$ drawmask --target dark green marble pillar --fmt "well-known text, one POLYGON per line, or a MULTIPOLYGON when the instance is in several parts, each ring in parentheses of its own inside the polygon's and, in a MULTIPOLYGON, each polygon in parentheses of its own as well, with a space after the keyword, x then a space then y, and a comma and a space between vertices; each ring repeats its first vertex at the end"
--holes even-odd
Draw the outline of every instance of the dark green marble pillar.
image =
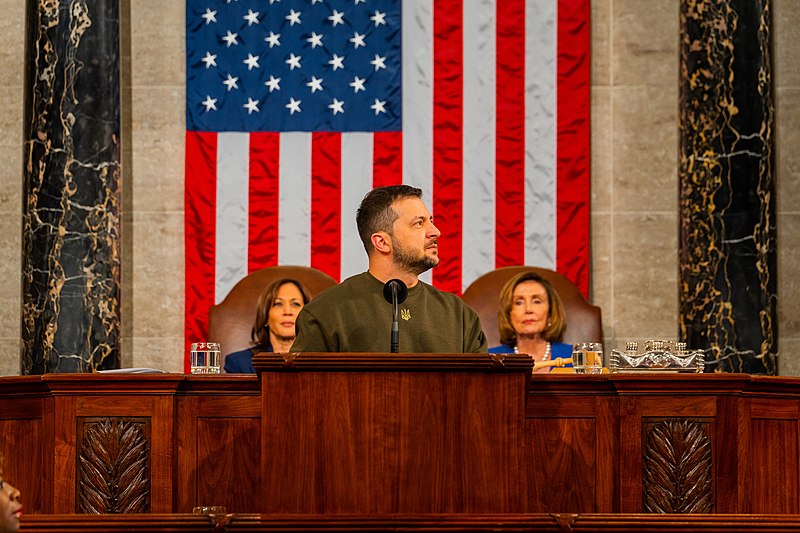
POLYGON ((120 197, 120 156, 119 5, 117 0, 26 0, 26 54, 22 244, 22 373, 81 372, 119 367, 120 309, 120 197))
POLYGON ((774 183, 774 108, 772 90, 770 0, 681 0, 680 111, 680 337, 692 348, 707 350, 706 371, 777 374, 776 241, 774 183))

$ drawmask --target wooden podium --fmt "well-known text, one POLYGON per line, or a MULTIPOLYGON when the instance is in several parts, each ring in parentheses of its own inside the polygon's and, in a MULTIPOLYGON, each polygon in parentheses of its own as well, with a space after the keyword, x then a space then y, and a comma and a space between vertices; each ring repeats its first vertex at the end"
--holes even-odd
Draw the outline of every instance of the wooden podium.
POLYGON ((262 513, 323 515, 332 514, 455 513, 526 513, 528 498, 525 437, 526 390, 530 382, 531 358, 517 355, 495 356, 480 354, 261 354, 253 359, 260 376, 262 392, 262 513))

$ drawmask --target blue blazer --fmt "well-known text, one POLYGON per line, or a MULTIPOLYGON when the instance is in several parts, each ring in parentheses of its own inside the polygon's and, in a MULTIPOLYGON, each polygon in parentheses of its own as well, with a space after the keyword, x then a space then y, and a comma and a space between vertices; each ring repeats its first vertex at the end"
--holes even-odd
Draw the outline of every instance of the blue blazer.
POLYGON ((226 373, 250 373, 254 374, 255 370, 252 363, 254 353, 259 352, 273 352, 272 347, 268 344, 265 348, 257 347, 250 348, 229 354, 225 357, 224 369, 226 373))
MULTIPOLYGON (((551 345, 551 360, 559 357, 564 358, 570 358, 572 355, 573 348, 571 344, 553 342, 551 345)), ((496 346, 489 349, 489 353, 499 354, 510 353, 514 353, 514 345, 503 344, 502 345, 496 346)), ((572 364, 568 364, 564 367, 572 367, 572 364)))

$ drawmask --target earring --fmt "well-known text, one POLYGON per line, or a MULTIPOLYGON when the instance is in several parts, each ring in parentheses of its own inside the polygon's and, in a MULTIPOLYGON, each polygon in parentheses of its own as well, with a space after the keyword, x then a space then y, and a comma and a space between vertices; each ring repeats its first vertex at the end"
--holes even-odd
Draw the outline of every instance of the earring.
POLYGON ((550 320, 548 320, 546 325, 548 326, 546 327, 550 327, 552 324, 550 320))

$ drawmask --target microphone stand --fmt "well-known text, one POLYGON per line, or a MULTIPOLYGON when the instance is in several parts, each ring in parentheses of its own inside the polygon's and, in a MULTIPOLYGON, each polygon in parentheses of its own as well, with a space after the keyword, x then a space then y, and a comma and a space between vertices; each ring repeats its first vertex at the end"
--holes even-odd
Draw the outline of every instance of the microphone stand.
POLYGON ((391 330, 391 353, 399 353, 399 331, 398 310, 399 306, 398 301, 398 286, 395 282, 391 284, 392 302, 392 317, 393 315, 391 330))
POLYGON ((408 288, 402 280, 396 279, 391 279, 384 286, 383 293, 385 300, 392 304, 391 347, 391 353, 399 353, 399 325, 398 316, 399 312, 398 308, 400 303, 404 302, 408 295, 408 288))

